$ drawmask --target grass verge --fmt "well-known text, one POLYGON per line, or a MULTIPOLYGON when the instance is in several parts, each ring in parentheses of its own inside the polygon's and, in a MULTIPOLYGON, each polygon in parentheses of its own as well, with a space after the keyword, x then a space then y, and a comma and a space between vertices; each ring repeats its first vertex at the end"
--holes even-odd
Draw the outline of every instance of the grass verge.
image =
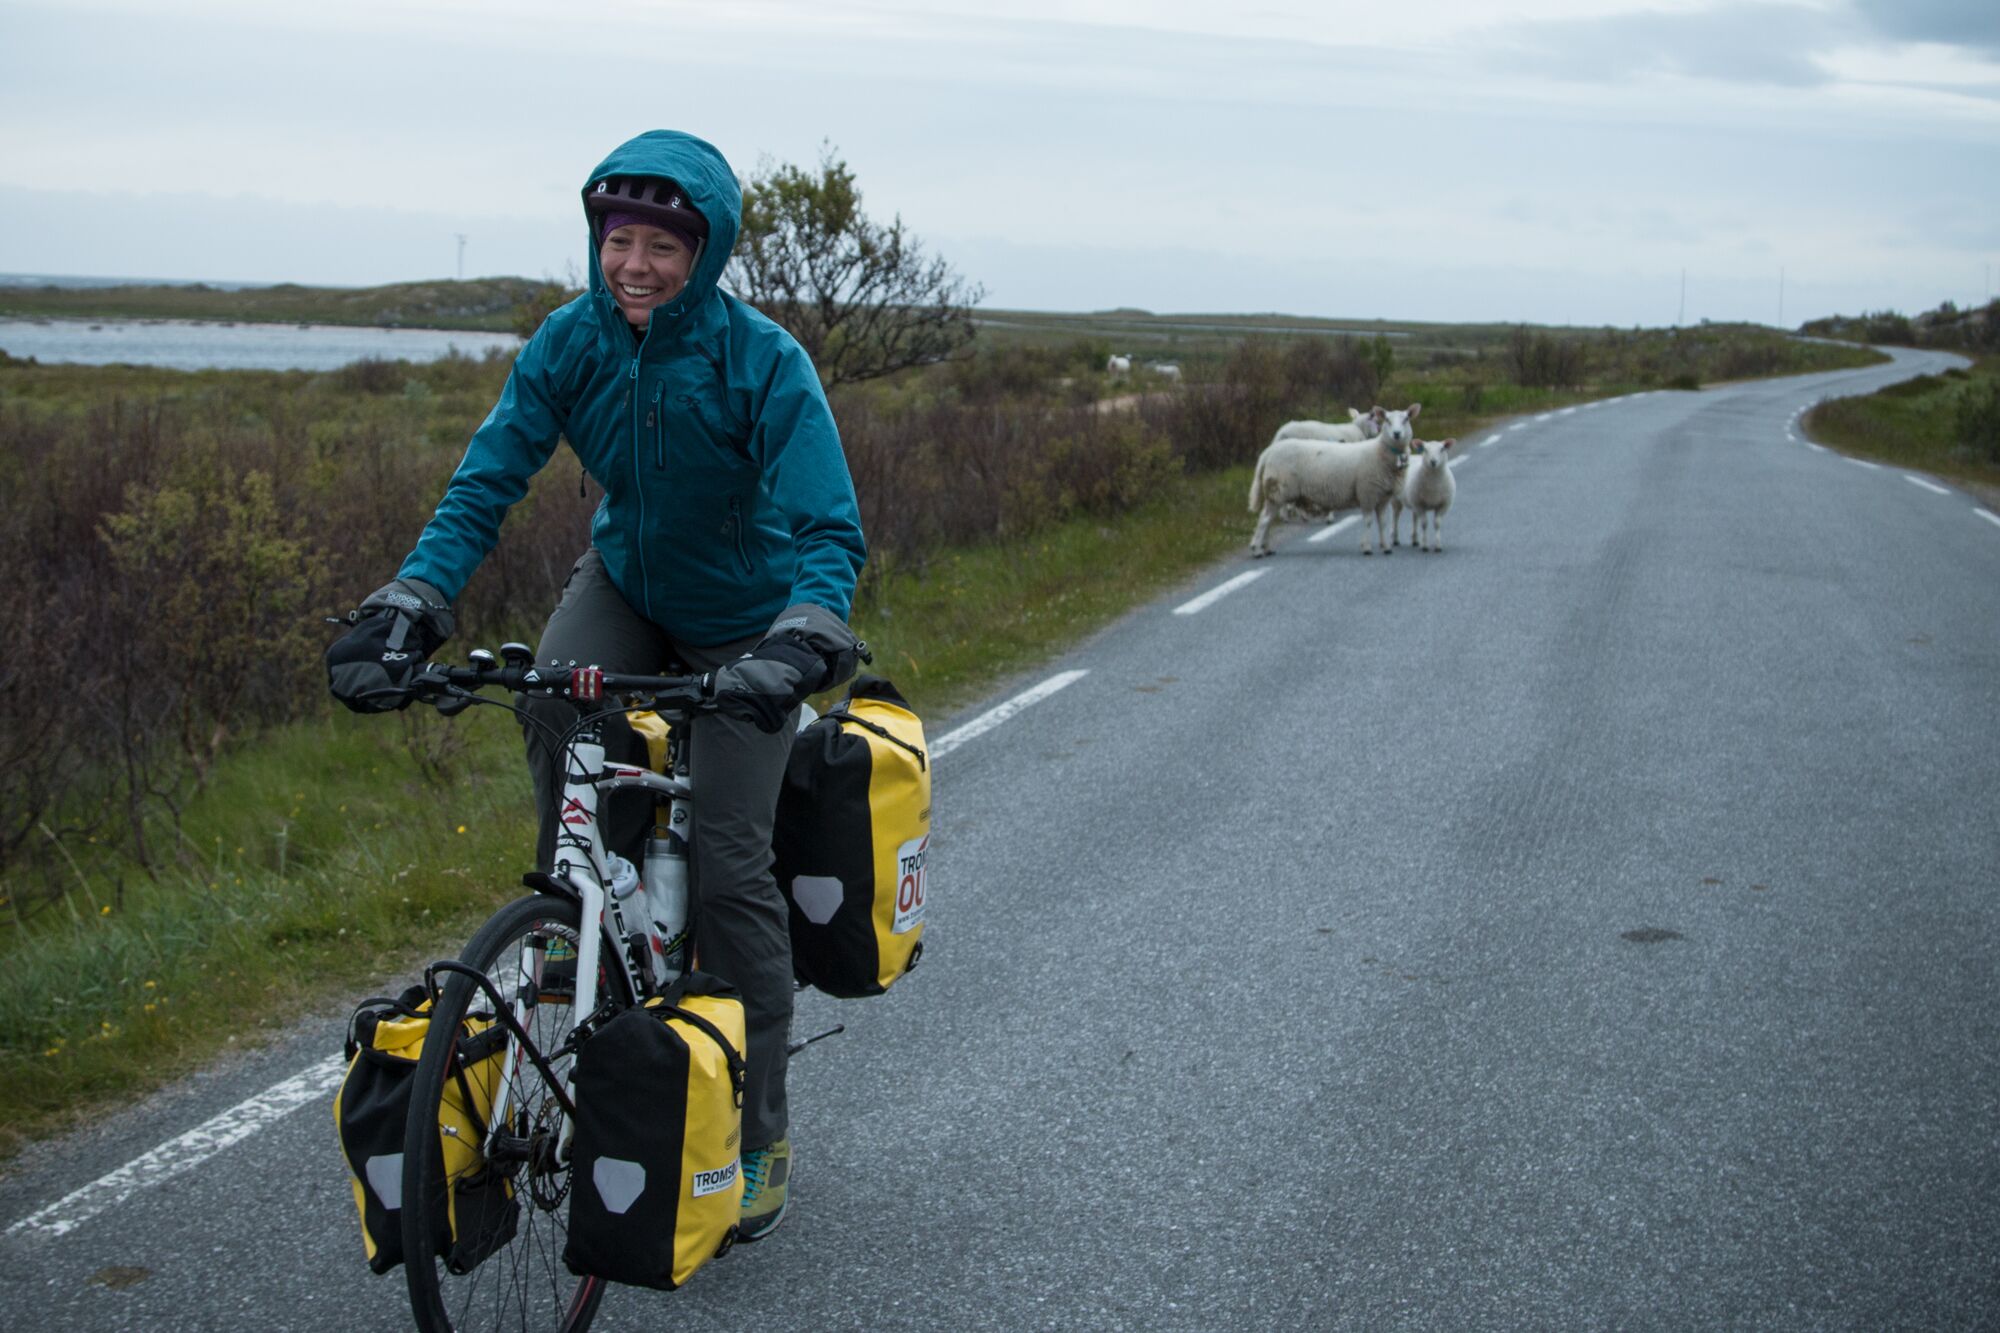
POLYGON ((1956 482, 1990 506, 2000 505, 2000 451, 1972 449, 1961 442, 1958 429, 1959 405, 1968 393, 1991 392, 2000 381, 2000 357, 1983 357, 1969 371, 1954 370, 1904 381, 1864 397, 1830 399, 1813 407, 1801 422, 1809 438, 1840 452, 1902 468, 1926 472, 1956 482))

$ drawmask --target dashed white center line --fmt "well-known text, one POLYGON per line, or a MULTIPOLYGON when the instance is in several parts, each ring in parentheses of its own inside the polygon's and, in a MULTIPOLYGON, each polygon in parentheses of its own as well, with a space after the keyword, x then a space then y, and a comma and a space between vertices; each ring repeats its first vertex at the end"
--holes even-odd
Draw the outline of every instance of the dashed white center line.
POLYGON ((1500 436, 1495 434, 1478 441, 1474 447, 1483 448, 1491 445, 1495 443, 1499 440, 1500 436))
POLYGON ((1904 474, 1904 479, 1914 485, 1936 494, 1945 495, 1950 493, 1947 488, 1910 474, 1904 474))
POLYGON ((1977 516, 2000 527, 2000 516, 1982 508, 1976 508, 1974 511, 1977 516))
POLYGON ((1572 406, 1560 410, 1554 415, 1561 416, 1565 416, 1573 414, 1578 408, 1572 406))
POLYGON ((1077 669, 1060 673, 934 740, 929 749, 929 757, 934 760, 998 726, 1031 705, 1042 701, 1087 675, 1087 669, 1077 669))
POLYGON ((1510 432, 1518 431, 1527 428, 1528 422, 1522 421, 1511 425, 1506 429, 1510 432))
POLYGON ((1544 413, 1533 419, 1537 422, 1547 422, 1556 414, 1552 413, 1544 413))
POLYGON ((1324 528, 1307 539, 1308 543, 1317 543, 1327 540, 1360 520, 1361 515, 1355 514, 1342 519, 1324 528))
POLYGON ((60 1237, 138 1192, 184 1173, 296 1109, 330 1092, 343 1079, 347 1061, 336 1055, 219 1114, 191 1130, 10 1226, 7 1235, 46 1239, 60 1237))

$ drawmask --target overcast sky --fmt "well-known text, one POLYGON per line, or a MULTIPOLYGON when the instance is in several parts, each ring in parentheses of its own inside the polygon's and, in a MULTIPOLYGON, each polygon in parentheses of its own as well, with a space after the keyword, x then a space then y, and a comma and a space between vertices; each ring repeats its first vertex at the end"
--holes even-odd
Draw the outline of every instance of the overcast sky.
POLYGON ((643 128, 686 128, 718 144, 742 176, 766 158, 810 165, 829 141, 856 171, 870 213, 903 221, 1004 308, 1108 308, 1623 325, 1743 319, 1791 324, 1826 312, 1983 302, 2000 285, 2000 0, 1372 0, 1369 4, 1191 0, 592 0, 580 5, 507 0, 0 0, 0 271, 353 285, 436 277, 467 275, 563 276, 581 269, 583 177, 610 147, 643 128))

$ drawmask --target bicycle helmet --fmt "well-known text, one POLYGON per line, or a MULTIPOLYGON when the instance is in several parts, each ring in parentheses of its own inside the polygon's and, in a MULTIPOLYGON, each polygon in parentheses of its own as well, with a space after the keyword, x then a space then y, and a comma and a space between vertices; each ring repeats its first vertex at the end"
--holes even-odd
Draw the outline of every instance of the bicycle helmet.
POLYGON ((585 204, 600 237, 606 231, 605 222, 613 215, 622 215, 679 232, 696 240, 706 240, 710 229, 707 220, 687 199, 685 189, 669 178, 638 176, 612 176, 594 181, 586 192, 585 204))

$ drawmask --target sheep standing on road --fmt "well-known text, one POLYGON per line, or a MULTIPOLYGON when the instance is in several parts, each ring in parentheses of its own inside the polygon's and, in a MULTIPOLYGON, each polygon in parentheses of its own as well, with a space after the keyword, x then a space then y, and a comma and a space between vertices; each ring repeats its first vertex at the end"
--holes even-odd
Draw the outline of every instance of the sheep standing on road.
POLYGON ((1453 438, 1440 441, 1416 441, 1412 451, 1414 465, 1408 468, 1393 503, 1391 535, 1400 541, 1400 517, 1406 507, 1412 514, 1411 544, 1415 549, 1441 552, 1441 519, 1455 501, 1456 481, 1445 454, 1457 443, 1453 438), (1425 515, 1430 517, 1430 543, 1427 548, 1422 537, 1425 515))
POLYGON ((1339 423, 1305 419, 1290 421, 1280 427, 1273 438, 1297 438, 1352 442, 1373 438, 1381 429, 1380 409, 1366 414, 1348 407, 1349 422, 1339 423))
MULTIPOLYGON (((1381 423, 1377 437, 1361 442, 1326 441, 1288 437, 1274 439, 1260 455, 1254 471, 1248 509, 1259 516, 1250 544, 1251 557, 1269 556, 1268 532, 1273 520, 1290 521, 1301 515, 1332 515, 1342 510, 1359 509, 1365 519, 1373 517, 1375 536, 1386 556, 1392 550, 1381 517, 1398 489, 1420 404, 1413 404, 1407 410, 1385 411, 1378 406, 1370 415, 1381 423)), ((1361 539, 1362 555, 1373 554, 1367 521, 1363 521, 1361 539)))

